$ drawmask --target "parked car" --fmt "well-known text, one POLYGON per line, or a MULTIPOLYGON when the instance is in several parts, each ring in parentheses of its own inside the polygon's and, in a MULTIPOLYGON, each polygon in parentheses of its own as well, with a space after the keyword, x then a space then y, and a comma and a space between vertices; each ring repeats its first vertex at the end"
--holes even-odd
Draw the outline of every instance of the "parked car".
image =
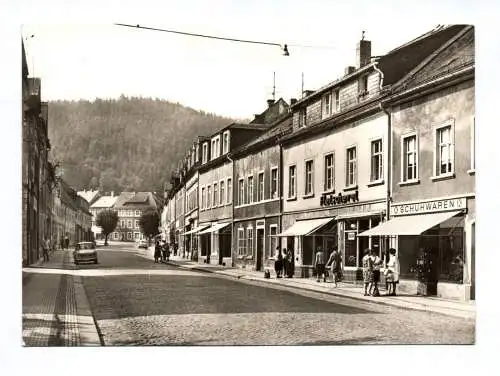
POLYGON ((74 262, 76 265, 83 262, 92 262, 96 265, 98 263, 97 252, 95 245, 95 243, 91 242, 80 242, 75 245, 75 249, 73 253, 74 262))
POLYGON ((146 249, 148 248, 148 244, 147 240, 138 240, 137 243, 137 248, 142 248, 146 249))

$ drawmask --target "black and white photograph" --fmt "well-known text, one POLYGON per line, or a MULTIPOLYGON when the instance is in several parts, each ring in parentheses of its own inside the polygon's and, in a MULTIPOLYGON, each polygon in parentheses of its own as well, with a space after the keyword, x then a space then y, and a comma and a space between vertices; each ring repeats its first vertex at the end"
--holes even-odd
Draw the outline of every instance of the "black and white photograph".
MULTIPOLYGON (((413 2, 411 8, 389 0, 372 2, 214 1, 195 0, 118 5, 103 5, 106 16, 74 21, 81 5, 73 7, 66 18, 36 19, 35 13, 19 21, 14 51, 18 90, 12 102, 18 122, 13 124, 17 154, 4 157, 17 161, 16 194, 18 218, 8 231, 17 232, 18 246, 13 251, 19 273, 20 337, 17 346, 25 350, 59 347, 102 348, 140 347, 153 362, 155 348, 187 349, 187 363, 197 347, 216 350, 212 359, 223 369, 230 356, 226 348, 319 348, 330 354, 349 348, 359 361, 364 348, 404 349, 408 345, 464 345, 473 350, 478 340, 476 299, 482 269, 475 264, 483 250, 496 245, 482 241, 476 253, 476 160, 480 160, 477 134, 489 126, 481 116, 476 77, 480 22, 467 15, 474 3, 457 1, 455 17, 443 15, 452 3, 413 2)), ((303 356, 309 372, 344 372, 329 355, 316 365, 303 356)), ((373 358, 373 366, 383 372, 396 372, 389 357, 373 358)), ((299 359, 268 356, 285 374, 299 359)), ((88 12, 99 12, 99 2, 88 1, 88 12)), ((258 360, 239 358, 237 368, 258 360)), ((30 8, 25 1, 17 13, 30 8)), ((493 252, 488 262, 497 263, 493 252)))

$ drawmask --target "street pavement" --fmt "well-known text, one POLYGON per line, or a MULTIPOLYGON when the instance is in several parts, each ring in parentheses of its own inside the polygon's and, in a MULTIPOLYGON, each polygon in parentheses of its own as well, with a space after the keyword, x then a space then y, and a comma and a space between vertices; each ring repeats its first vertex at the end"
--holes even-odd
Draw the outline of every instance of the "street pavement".
POLYGON ((45 266, 37 268, 26 268, 24 274, 32 274, 23 284, 23 338, 27 346, 101 345, 340 345, 368 344, 472 344, 475 340, 475 320, 389 306, 313 291, 308 291, 284 285, 267 285, 251 280, 238 280, 215 274, 183 269, 174 265, 158 264, 144 257, 144 252, 125 245, 99 248, 99 264, 73 266, 67 259, 60 262, 60 268, 45 266), (94 334, 80 323, 84 317, 87 324, 90 316, 95 327, 94 334), (59 322, 39 319, 59 317, 59 322), (62 314, 69 322, 60 323, 62 314), (71 282, 82 286, 71 289, 71 282), (71 326, 71 316, 76 323, 71 326), (85 329, 83 336, 80 329, 85 329))

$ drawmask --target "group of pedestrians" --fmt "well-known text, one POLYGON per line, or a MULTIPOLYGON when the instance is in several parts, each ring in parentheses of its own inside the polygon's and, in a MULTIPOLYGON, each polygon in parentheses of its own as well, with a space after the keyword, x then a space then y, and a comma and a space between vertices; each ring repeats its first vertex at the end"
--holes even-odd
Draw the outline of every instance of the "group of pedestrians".
POLYGON ((387 295, 394 296, 396 295, 396 286, 399 282, 399 277, 400 267, 395 248, 391 248, 385 253, 383 261, 373 249, 366 249, 362 260, 364 291, 364 296, 380 296, 379 288, 378 287, 380 280, 382 266, 384 269, 384 274, 386 285, 387 295))
POLYGON ((341 257, 340 253, 338 252, 337 248, 333 248, 327 261, 325 262, 326 258, 324 253, 320 247, 315 256, 314 266, 318 283, 323 279, 323 282, 326 282, 328 271, 329 270, 332 277, 332 281, 336 288, 339 281, 340 282, 342 278, 341 257))
POLYGON ((161 241, 157 239, 155 242, 154 255, 154 262, 157 263, 162 262, 166 263, 169 262, 170 256, 170 249, 168 244, 163 240, 161 241))
POLYGON ((291 249, 284 248, 282 253, 280 246, 276 248, 277 253, 275 257, 275 263, 274 265, 277 278, 292 278, 294 274, 295 264, 294 265, 293 253, 291 249))

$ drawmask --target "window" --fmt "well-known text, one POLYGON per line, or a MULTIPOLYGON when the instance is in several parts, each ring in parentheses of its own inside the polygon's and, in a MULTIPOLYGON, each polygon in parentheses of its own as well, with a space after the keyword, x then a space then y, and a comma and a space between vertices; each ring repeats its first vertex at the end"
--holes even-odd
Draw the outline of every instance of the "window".
POLYGON ((215 207, 218 205, 218 197, 219 199, 218 192, 218 185, 219 184, 215 183, 213 185, 213 202, 212 206, 215 207))
POLYGON ((121 228, 125 228, 125 220, 121 220, 120 222, 120 226, 121 228))
POLYGON ((222 179, 219 184, 220 184, 220 196, 219 203, 220 205, 224 205, 225 197, 225 183, 222 179))
POLYGON ((202 146, 202 163, 206 163, 208 160, 208 143, 204 142, 202 146))
POLYGON ((232 203, 232 197, 233 193, 232 188, 232 179, 230 178, 228 178, 227 183, 227 203, 230 204, 232 203))
POLYGON ((340 92, 341 91, 337 90, 334 92, 335 98, 335 105, 334 112, 337 113, 340 111, 340 92))
POLYGON ((368 75, 363 75, 365 76, 360 77, 359 81, 358 92, 359 97, 362 97, 368 94, 368 75))
POLYGON ((132 228, 132 222, 133 221, 129 220, 127 222, 127 228, 132 228))
POLYGON ((404 182, 415 180, 417 179, 418 171, 418 166, 417 143, 417 135, 412 135, 407 137, 403 138, 403 168, 402 177, 404 182))
POLYGON ((278 168, 276 167, 271 169, 271 180, 270 189, 271 189, 270 193, 270 197, 271 199, 275 199, 278 198, 278 193, 279 195, 278 188, 278 168))
POLYGON ((211 206, 211 202, 212 198, 211 193, 211 188, 210 184, 207 188, 207 204, 206 208, 210 208, 211 206))
POLYGON ((135 212, 136 217, 137 216, 141 216, 141 212, 137 210, 135 212))
POLYGON ((476 141, 475 132, 475 117, 473 117, 471 127, 471 165, 470 169, 471 171, 475 171, 475 152, 476 150, 475 145, 476 141))
POLYGON ((247 202, 250 204, 253 203, 254 199, 254 183, 253 176, 249 176, 251 177, 248 177, 247 188, 248 198, 247 202))
POLYGON ((202 195, 201 202, 201 208, 202 210, 205 209, 206 201, 206 194, 205 187, 202 187, 201 190, 201 197, 202 195))
POLYGON ((134 232, 134 239, 137 239, 135 240, 139 239, 139 232, 134 232))
POLYGON ((322 99, 322 118, 325 118, 330 116, 332 112, 332 93, 330 92, 326 94, 325 94, 322 99))
POLYGON ((138 229, 139 227, 139 221, 137 220, 135 220, 135 228, 138 229))
POLYGON ((305 127, 307 122, 307 108, 304 108, 299 110, 299 128, 301 127, 305 127))
POLYGON ((127 232, 127 238, 128 240, 132 240, 132 232, 127 232))
POLYGON ((254 229, 252 228, 247 228, 247 247, 246 251, 247 255, 253 257, 254 253, 254 229))
POLYGON ((357 158, 356 147, 352 147, 347 149, 346 154, 346 186, 348 187, 356 185, 357 181, 357 158))
POLYGON ((238 228, 238 255, 241 256, 245 255, 245 232, 243 228, 238 228))
POLYGON ((240 179, 238 183, 238 190, 239 194, 238 198, 239 200, 239 205, 243 205, 245 204, 244 193, 244 180, 242 179, 240 179))
POLYGON ((277 225, 271 225, 269 229, 270 230, 269 239, 269 246, 267 250, 265 255, 265 259, 268 259, 273 256, 276 248, 277 248, 278 244, 277 229, 277 225))
POLYGON ((113 235, 114 235, 114 239, 117 240, 118 238, 118 232, 114 232, 113 235))
POLYGON ((200 150, 199 143, 197 143, 195 149, 195 163, 200 161, 199 160, 200 150))
POLYGON ((371 142, 371 176, 370 181, 378 181, 383 179, 383 163, 382 144, 382 140, 380 139, 371 142))
POLYGON ((447 125, 436 130, 436 138, 437 142, 436 147, 436 168, 435 172, 436 176, 444 175, 448 174, 452 174, 454 170, 454 157, 453 142, 452 129, 451 125, 447 125))
POLYGON ((258 201, 260 201, 264 200, 264 173, 262 172, 261 171, 258 175, 258 201))
POLYGON ((291 165, 293 166, 289 166, 289 178, 288 197, 291 198, 295 198, 296 196, 296 165, 291 165))
POLYGON ((313 184, 313 160, 310 160, 305 162, 305 181, 304 194, 307 195, 311 195, 314 193, 313 184))
POLYGON ((211 159, 214 159, 220 156, 220 136, 216 136, 218 137, 213 138, 211 142, 212 147, 211 150, 211 159))
POLYGON ((225 131, 223 134, 223 154, 228 153, 229 151, 229 131, 225 131))
POLYGON ((335 154, 331 153, 325 156, 325 160, 324 167, 325 165, 324 178, 324 191, 326 192, 333 191, 334 189, 334 155, 335 154))

